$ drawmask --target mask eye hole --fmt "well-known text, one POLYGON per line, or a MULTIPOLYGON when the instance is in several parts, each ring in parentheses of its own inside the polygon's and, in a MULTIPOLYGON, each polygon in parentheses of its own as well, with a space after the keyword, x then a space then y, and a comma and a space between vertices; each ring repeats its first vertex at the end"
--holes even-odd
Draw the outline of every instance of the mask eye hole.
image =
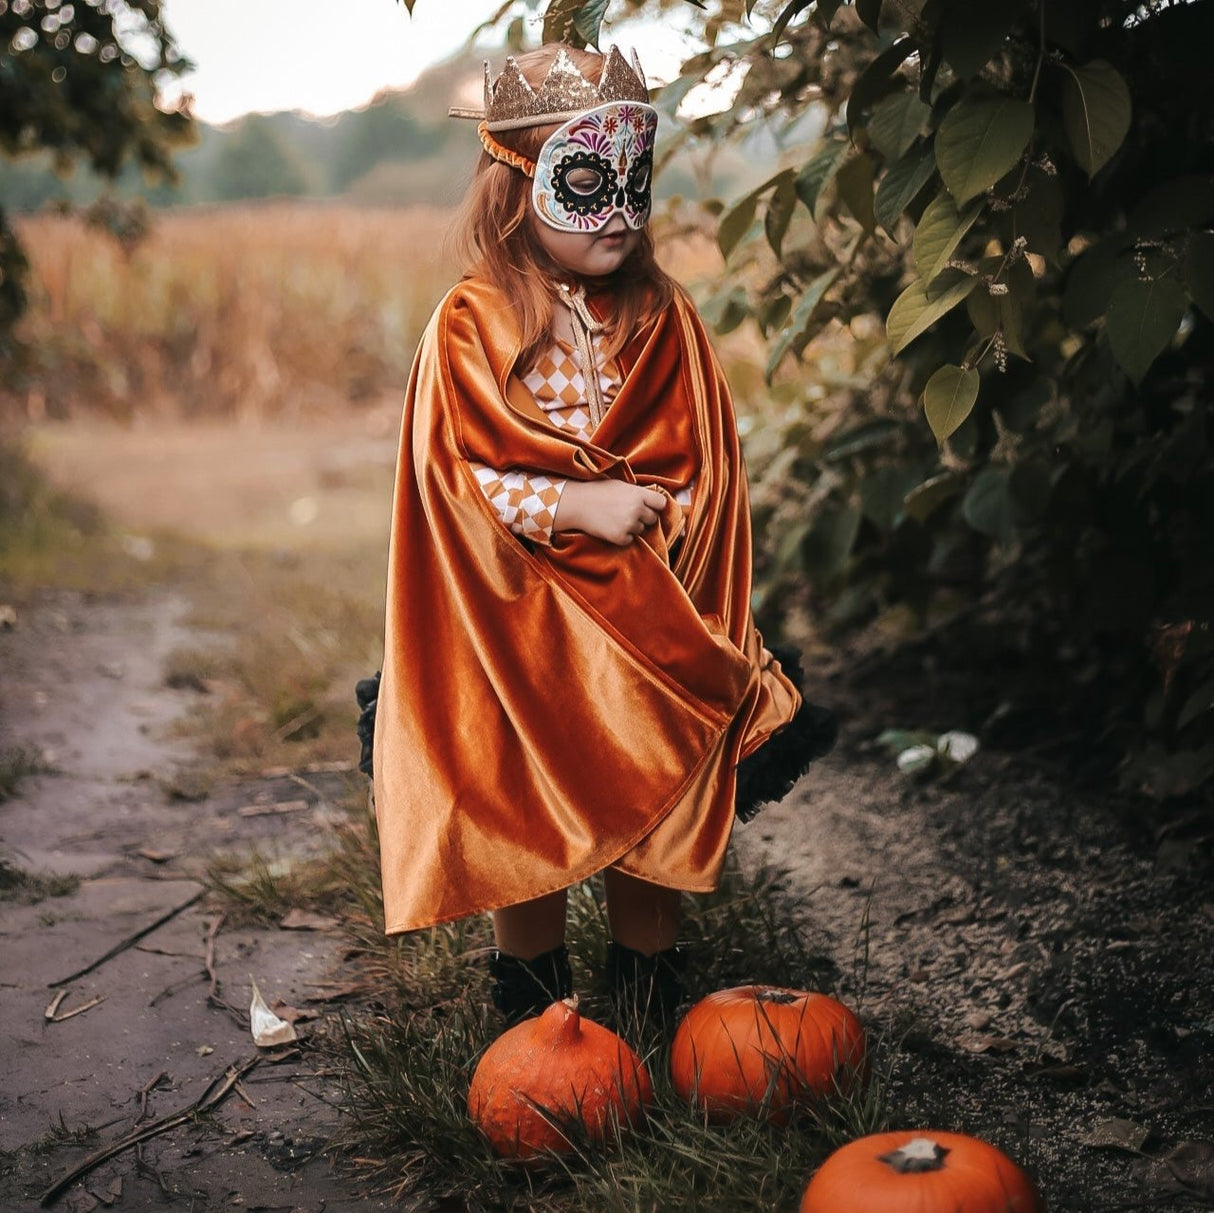
POLYGON ((627 180, 627 190, 635 206, 642 207, 647 204, 652 181, 652 155, 645 154, 635 162, 629 172, 627 180))
POLYGON ((581 196, 591 196, 600 191, 604 183, 602 173, 596 168, 584 166, 574 168, 564 175, 564 183, 571 192, 581 196))
POLYGON ((555 197, 560 205, 574 214, 582 216, 596 215, 610 205, 611 196, 617 188, 617 175, 608 160, 602 156, 587 150, 576 150, 559 161, 552 173, 552 186, 555 197))

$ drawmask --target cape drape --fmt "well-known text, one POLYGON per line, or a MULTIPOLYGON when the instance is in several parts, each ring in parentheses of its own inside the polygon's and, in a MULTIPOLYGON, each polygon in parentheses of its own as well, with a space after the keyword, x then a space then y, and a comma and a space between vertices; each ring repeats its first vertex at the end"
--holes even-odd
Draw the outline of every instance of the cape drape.
POLYGON ((405 400, 390 539, 385 654, 376 721, 374 782, 388 933, 398 933, 509 905, 562 889, 610 865, 667 887, 703 892, 715 888, 733 824, 734 765, 794 716, 800 696, 763 647, 750 615, 751 539, 745 476, 728 389, 694 308, 682 295, 622 350, 623 385, 590 441, 553 428, 514 374, 521 343, 509 300, 487 283, 465 279, 441 302, 419 346, 405 400), (689 515, 670 498, 659 522, 623 548, 578 532, 556 533, 550 548, 525 542, 506 529, 472 474, 470 461, 578 480, 614 477, 669 492, 696 479, 689 515))

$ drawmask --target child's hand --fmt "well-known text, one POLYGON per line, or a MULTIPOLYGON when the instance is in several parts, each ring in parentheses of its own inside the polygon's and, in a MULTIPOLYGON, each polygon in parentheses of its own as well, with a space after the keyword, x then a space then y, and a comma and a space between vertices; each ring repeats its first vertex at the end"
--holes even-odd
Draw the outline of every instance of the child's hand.
POLYGON ((659 491, 613 479, 593 481, 568 481, 562 493, 554 523, 554 531, 581 531, 618 546, 629 546, 647 527, 656 523, 669 498, 659 491))

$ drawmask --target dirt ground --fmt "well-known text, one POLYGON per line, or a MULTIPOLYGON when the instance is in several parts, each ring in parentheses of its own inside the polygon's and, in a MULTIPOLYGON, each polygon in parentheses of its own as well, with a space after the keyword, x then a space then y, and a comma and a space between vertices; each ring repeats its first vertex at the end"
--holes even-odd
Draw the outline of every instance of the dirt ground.
MULTIPOLYGON (((901 669, 899 688, 852 678, 841 659, 817 690, 843 712, 842 742, 782 806, 768 809, 736 835, 744 861, 782 866, 837 969, 839 986, 879 1034, 899 1123, 975 1132, 1004 1147, 1036 1176, 1053 1211, 1214 1209, 1214 824, 1192 805, 1159 809, 1072 784, 1065 769, 986 749, 948 775, 923 782, 902 775, 874 739, 882 728, 923 724, 897 716, 912 699, 914 670, 901 669)), ((216 851, 322 846, 336 777, 282 777, 213 787, 201 800, 177 799, 191 747, 171 734, 189 694, 164 686, 163 658, 186 640, 183 602, 166 593, 116 603, 48 592, 21 609, 14 628, 0 633, 0 748, 25 743, 42 751, 48 771, 30 777, 0 810, 0 851, 28 871, 80 876, 74 893, 0 908, 0 1210, 27 1210, 79 1161, 138 1126, 187 1108, 227 1069, 257 1055, 245 1021, 252 977, 270 1002, 326 1012, 343 983, 340 938, 331 932, 216 927, 197 880, 216 851), (140 939, 79 977, 71 976, 138 934, 140 939), (257 808, 302 799, 307 807, 278 815, 257 808)), ((388 1207, 330 1168, 320 1151, 338 1121, 336 1084, 307 1049, 263 1059, 215 1110, 120 1153, 56 1199, 58 1208, 333 1211, 388 1207)), ((117 492, 82 456, 71 482, 113 509, 117 492)), ((330 436, 295 455, 315 483, 335 450, 330 436)), ((301 478, 287 467, 272 518, 289 517, 301 478)), ((369 455, 382 467, 383 442, 369 455)))

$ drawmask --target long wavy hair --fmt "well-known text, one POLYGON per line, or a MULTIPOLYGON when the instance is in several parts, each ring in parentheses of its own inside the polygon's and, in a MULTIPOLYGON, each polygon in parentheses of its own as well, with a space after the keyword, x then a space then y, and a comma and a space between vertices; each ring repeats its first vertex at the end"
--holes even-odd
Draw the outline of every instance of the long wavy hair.
MULTIPOLYGON (((535 234, 536 217, 531 206, 532 180, 521 171, 501 163, 482 151, 470 186, 455 221, 452 240, 466 276, 486 279, 510 298, 519 316, 522 346, 520 365, 530 368, 552 341, 555 281, 577 278, 547 255, 535 234)), ((604 323, 604 357, 615 356, 637 330, 652 321, 671 301, 675 284, 656 262, 652 233, 646 224, 632 255, 611 275, 582 281, 589 294, 606 293, 612 298, 604 323)), ((536 50, 516 57, 524 77, 538 90, 560 50, 564 49, 587 80, 599 80, 605 57, 593 52, 547 43, 536 50)), ((534 161, 547 138, 558 128, 554 125, 501 132, 494 136, 505 146, 534 161)))

